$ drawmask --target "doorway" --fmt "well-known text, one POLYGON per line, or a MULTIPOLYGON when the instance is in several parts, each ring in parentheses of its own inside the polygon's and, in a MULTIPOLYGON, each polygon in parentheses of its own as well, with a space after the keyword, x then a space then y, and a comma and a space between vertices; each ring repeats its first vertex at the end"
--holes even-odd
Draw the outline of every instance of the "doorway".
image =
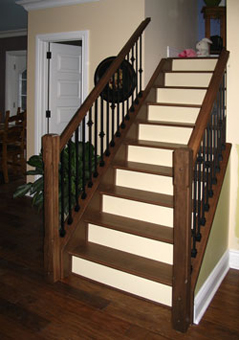
POLYGON ((20 107, 22 111, 26 110, 26 100, 27 92, 26 94, 27 82, 27 51, 6 51, 6 65, 5 96, 5 111, 10 110, 10 115, 14 115, 17 113, 17 109, 20 107))
POLYGON ((36 48, 36 79, 35 102, 35 153, 37 154, 41 149, 41 139, 44 134, 49 133, 55 133, 60 134, 63 130, 80 105, 85 100, 88 90, 88 31, 80 31, 78 32, 71 32, 41 35, 37 36, 36 48), (48 52, 54 51, 54 57, 52 52, 51 57, 56 58, 52 63, 48 52), (76 68, 79 71, 75 72, 76 68))

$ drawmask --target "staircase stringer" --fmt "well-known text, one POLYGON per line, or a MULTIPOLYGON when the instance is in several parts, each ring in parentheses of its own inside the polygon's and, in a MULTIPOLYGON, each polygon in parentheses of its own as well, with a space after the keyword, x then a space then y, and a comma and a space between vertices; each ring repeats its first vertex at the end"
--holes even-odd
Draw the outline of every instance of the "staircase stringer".
POLYGON ((137 102, 134 107, 134 111, 129 113, 130 120, 125 120, 125 126, 123 130, 121 127, 121 136, 116 138, 115 139, 115 146, 110 148, 110 155, 105 158, 105 163, 103 167, 98 166, 98 177, 93 179, 93 187, 86 189, 86 199, 80 199, 80 204, 81 208, 79 212, 72 211, 73 223, 69 226, 65 224, 66 235, 61 241, 60 247, 61 269, 61 278, 68 276, 71 270, 71 258, 68 252, 77 245, 87 242, 86 226, 83 220, 83 217, 88 208, 93 207, 99 207, 100 203, 100 199, 97 192, 98 187, 101 183, 114 184, 114 176, 111 167, 114 161, 125 160, 126 158, 126 149, 123 143, 126 138, 137 139, 137 135, 138 131, 136 126, 134 123, 136 119, 146 119, 147 115, 147 102, 156 102, 156 87, 164 85, 164 73, 172 68, 172 59, 162 59, 159 64, 148 83, 148 84, 143 92, 141 97, 137 98, 137 102))

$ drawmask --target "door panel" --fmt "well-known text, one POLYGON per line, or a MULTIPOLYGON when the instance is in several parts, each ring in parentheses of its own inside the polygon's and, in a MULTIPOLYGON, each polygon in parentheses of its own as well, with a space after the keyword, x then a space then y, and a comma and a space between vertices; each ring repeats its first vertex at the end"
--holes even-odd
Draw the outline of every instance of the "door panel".
POLYGON ((49 132, 54 133, 61 134, 64 129, 81 104, 82 102, 82 48, 78 46, 67 45, 55 43, 50 43, 50 50, 52 53, 50 64, 49 100, 49 108, 51 112, 51 117, 49 123, 49 132))

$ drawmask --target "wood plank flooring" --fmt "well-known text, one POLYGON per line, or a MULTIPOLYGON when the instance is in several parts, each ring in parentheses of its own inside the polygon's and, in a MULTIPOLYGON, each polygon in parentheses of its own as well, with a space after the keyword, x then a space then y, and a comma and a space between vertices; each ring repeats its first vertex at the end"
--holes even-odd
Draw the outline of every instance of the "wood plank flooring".
POLYGON ((230 270, 202 320, 199 326, 192 325, 185 335, 172 330, 170 310, 150 302, 144 301, 83 279, 79 281, 73 276, 65 281, 51 285, 44 280, 43 269, 43 238, 42 215, 32 208, 30 199, 26 198, 13 200, 12 193, 21 182, 16 180, 7 185, 0 184, 0 306, 0 340, 36 340, 40 339, 75 340, 86 340, 90 339, 103 340, 124 340, 135 339, 139 340, 194 339, 222 339, 239 340, 239 271, 230 270))

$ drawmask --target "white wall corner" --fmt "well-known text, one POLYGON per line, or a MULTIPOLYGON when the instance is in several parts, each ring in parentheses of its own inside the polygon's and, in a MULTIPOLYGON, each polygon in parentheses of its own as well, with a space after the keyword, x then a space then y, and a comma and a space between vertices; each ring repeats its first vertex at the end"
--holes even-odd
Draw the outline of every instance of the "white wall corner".
POLYGON ((239 250, 230 250, 229 253, 229 264, 230 268, 239 270, 239 250))
POLYGON ((17 4, 23 6, 26 11, 28 11, 42 9, 57 7, 66 6, 84 3, 89 2, 95 2, 100 0, 17 0, 16 3, 17 4))
MULTIPOLYGON (((212 300, 216 292, 230 268, 229 262, 231 255, 228 249, 221 258, 218 263, 209 276, 195 297, 194 302, 194 323, 198 325, 205 312, 212 300)), ((239 253, 236 255, 239 256, 239 253)))

